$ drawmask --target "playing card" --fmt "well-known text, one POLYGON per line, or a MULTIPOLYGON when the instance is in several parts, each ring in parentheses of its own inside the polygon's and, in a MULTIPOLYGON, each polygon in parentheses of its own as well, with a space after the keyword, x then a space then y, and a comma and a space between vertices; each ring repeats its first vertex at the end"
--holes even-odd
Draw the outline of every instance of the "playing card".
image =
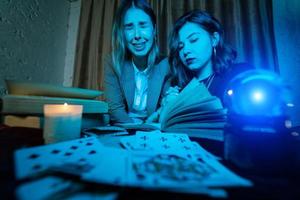
POLYGON ((94 182, 107 183, 117 185, 126 185, 128 178, 127 176, 130 169, 131 157, 130 152, 122 149, 120 149, 107 147, 103 147, 101 152, 101 156, 99 157, 97 165, 93 169, 88 172, 82 174, 82 178, 85 180, 93 181, 94 182))
POLYGON ((95 137, 89 137, 65 142, 47 145, 36 147, 21 149, 15 152, 15 167, 16 175, 17 179, 25 178, 40 172, 44 172, 50 168, 60 168, 63 170, 65 166, 68 169, 70 167, 76 168, 85 171, 95 166, 97 162, 97 158, 103 146, 95 137))
POLYGON ((30 200, 52 199, 65 199, 66 195, 71 191, 75 192, 79 190, 85 186, 71 181, 63 179, 58 177, 48 176, 43 178, 24 184, 23 184, 16 189, 16 193, 17 199, 23 200, 32 199, 30 200))
POLYGON ((225 167, 215 159, 201 158, 196 160, 188 157, 168 153, 162 154, 143 154, 140 152, 134 152, 132 156, 132 172, 130 175, 131 184, 147 188, 175 189, 175 187, 184 191, 196 192, 197 188, 210 187, 242 186, 251 186, 251 182, 236 175, 225 167))
POLYGON ((133 150, 137 149, 136 144, 136 139, 135 135, 131 136, 127 136, 120 138, 120 142, 123 147, 128 150, 133 150))
POLYGON ((167 133, 169 134, 161 133, 154 133, 150 134, 146 132, 141 132, 141 131, 136 133, 136 144, 135 144, 138 149, 146 150, 165 151, 172 151, 180 149, 178 148, 182 148, 186 145, 190 143, 190 141, 189 137, 185 134, 167 133))

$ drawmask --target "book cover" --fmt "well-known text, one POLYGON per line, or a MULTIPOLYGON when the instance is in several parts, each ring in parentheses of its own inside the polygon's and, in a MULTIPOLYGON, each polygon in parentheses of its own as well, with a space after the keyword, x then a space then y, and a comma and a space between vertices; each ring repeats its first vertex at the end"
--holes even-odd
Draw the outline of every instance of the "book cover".
POLYGON ((10 80, 5 80, 7 86, 8 94, 13 95, 17 95, 38 96, 61 97, 70 98, 91 99, 98 97, 103 94, 103 92, 98 90, 85 89, 81 88, 70 87, 66 87, 58 85, 43 83, 39 83, 30 81, 10 80))
POLYGON ((43 114, 43 106, 46 104, 62 104, 66 103, 72 105, 83 105, 83 113, 108 113, 108 105, 106 102, 99 100, 84 99, 70 98, 56 97, 36 96, 14 95, 6 95, 2 97, 2 111, 1 109, 2 114, 43 114))

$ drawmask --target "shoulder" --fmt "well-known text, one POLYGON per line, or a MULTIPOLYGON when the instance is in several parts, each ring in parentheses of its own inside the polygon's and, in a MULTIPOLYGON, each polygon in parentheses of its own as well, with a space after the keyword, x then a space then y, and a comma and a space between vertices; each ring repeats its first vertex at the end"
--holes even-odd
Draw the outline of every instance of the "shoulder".
POLYGON ((229 81, 233 78, 239 74, 244 72, 248 70, 254 69, 253 66, 247 63, 234 63, 236 64, 232 64, 224 73, 225 74, 221 74, 222 77, 228 81, 229 81))
POLYGON ((161 71, 167 73, 169 73, 170 69, 169 65, 168 60, 165 56, 164 58, 160 58, 157 63, 156 62, 155 68, 157 68, 161 71))
POLYGON ((114 71, 113 63, 112 60, 112 56, 113 55, 109 54, 103 57, 103 63, 105 72, 110 71, 114 71))
POLYGON ((167 57, 160 57, 158 60, 157 64, 164 65, 168 65, 168 61, 167 57))
POLYGON ((253 69, 254 68, 250 65, 246 63, 236 63, 231 65, 230 66, 230 67, 226 69, 227 70, 223 72, 218 74, 217 75, 214 79, 212 84, 210 88, 210 91, 213 95, 218 97, 222 99, 226 88, 227 88, 228 83, 236 76, 241 73, 251 69, 253 69))
MULTIPOLYGON (((112 73, 119 74, 117 71, 116 66, 114 66, 113 61, 112 54, 109 54, 103 57, 103 61, 104 69, 105 73, 112 73)), ((127 60, 126 59, 123 65, 120 70, 122 71, 120 73, 123 74, 121 73, 126 73, 126 68, 127 70, 129 65, 130 67, 131 63, 131 62, 127 60)))

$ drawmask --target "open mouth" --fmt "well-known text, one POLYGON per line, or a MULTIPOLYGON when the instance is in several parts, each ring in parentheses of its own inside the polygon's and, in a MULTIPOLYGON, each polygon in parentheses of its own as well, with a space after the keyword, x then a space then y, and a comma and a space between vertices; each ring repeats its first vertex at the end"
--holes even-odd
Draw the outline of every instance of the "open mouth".
POLYGON ((132 43, 133 47, 137 50, 143 50, 145 46, 146 42, 141 42, 143 43, 132 43))
POLYGON ((188 65, 189 65, 193 63, 195 59, 196 58, 190 58, 186 59, 187 66, 188 65))

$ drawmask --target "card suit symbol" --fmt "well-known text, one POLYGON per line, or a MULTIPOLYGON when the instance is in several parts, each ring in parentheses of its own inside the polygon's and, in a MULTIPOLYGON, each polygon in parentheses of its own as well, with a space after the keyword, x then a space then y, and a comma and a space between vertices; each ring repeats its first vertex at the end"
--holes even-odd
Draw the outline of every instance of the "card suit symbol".
POLYGON ((71 146, 70 148, 74 150, 78 149, 78 147, 76 146, 71 146))
POLYGON ((89 142, 85 144, 87 145, 85 146, 90 146, 94 144, 90 142, 89 142))
POLYGON ((188 158, 192 158, 192 157, 189 153, 187 156, 188 158))
POLYGON ((66 156, 71 156, 73 154, 71 152, 67 152, 63 155, 66 156))
POLYGON ((81 158, 80 160, 79 158, 79 162, 85 162, 87 160, 85 158, 81 158))
POLYGON ((137 178, 141 180, 142 180, 146 178, 145 175, 141 174, 137 174, 137 178))
POLYGON ((186 140, 182 138, 179 138, 179 141, 182 143, 186 142, 186 140))
POLYGON ((187 146, 182 147, 186 150, 190 150, 191 148, 187 146))
POLYGON ((168 140, 167 138, 163 137, 161 137, 161 141, 164 142, 168 140))
POLYGON ((148 138, 147 136, 143 136, 141 137, 140 138, 140 139, 145 140, 149 139, 148 138))
POLYGON ((204 163, 203 159, 201 158, 196 159, 200 162, 204 163))
POLYGON ((55 149, 50 152, 53 154, 57 154, 61 151, 59 150, 57 150, 55 149))
POLYGON ((139 146, 146 148, 147 147, 147 143, 144 143, 139 146))
POLYGON ((35 159, 39 157, 39 155, 37 154, 32 154, 27 158, 31 159, 35 159))
POLYGON ((96 153, 96 151, 95 150, 91 150, 88 154, 90 154, 91 155, 96 153))
POLYGON ((126 142, 126 146, 127 145, 131 147, 133 146, 129 143, 131 142, 126 142))
POLYGON ((166 149, 169 149, 170 147, 170 146, 166 144, 162 146, 166 149))
POLYGON ((41 169, 41 165, 39 164, 37 164, 32 167, 33 170, 37 170, 41 169))

